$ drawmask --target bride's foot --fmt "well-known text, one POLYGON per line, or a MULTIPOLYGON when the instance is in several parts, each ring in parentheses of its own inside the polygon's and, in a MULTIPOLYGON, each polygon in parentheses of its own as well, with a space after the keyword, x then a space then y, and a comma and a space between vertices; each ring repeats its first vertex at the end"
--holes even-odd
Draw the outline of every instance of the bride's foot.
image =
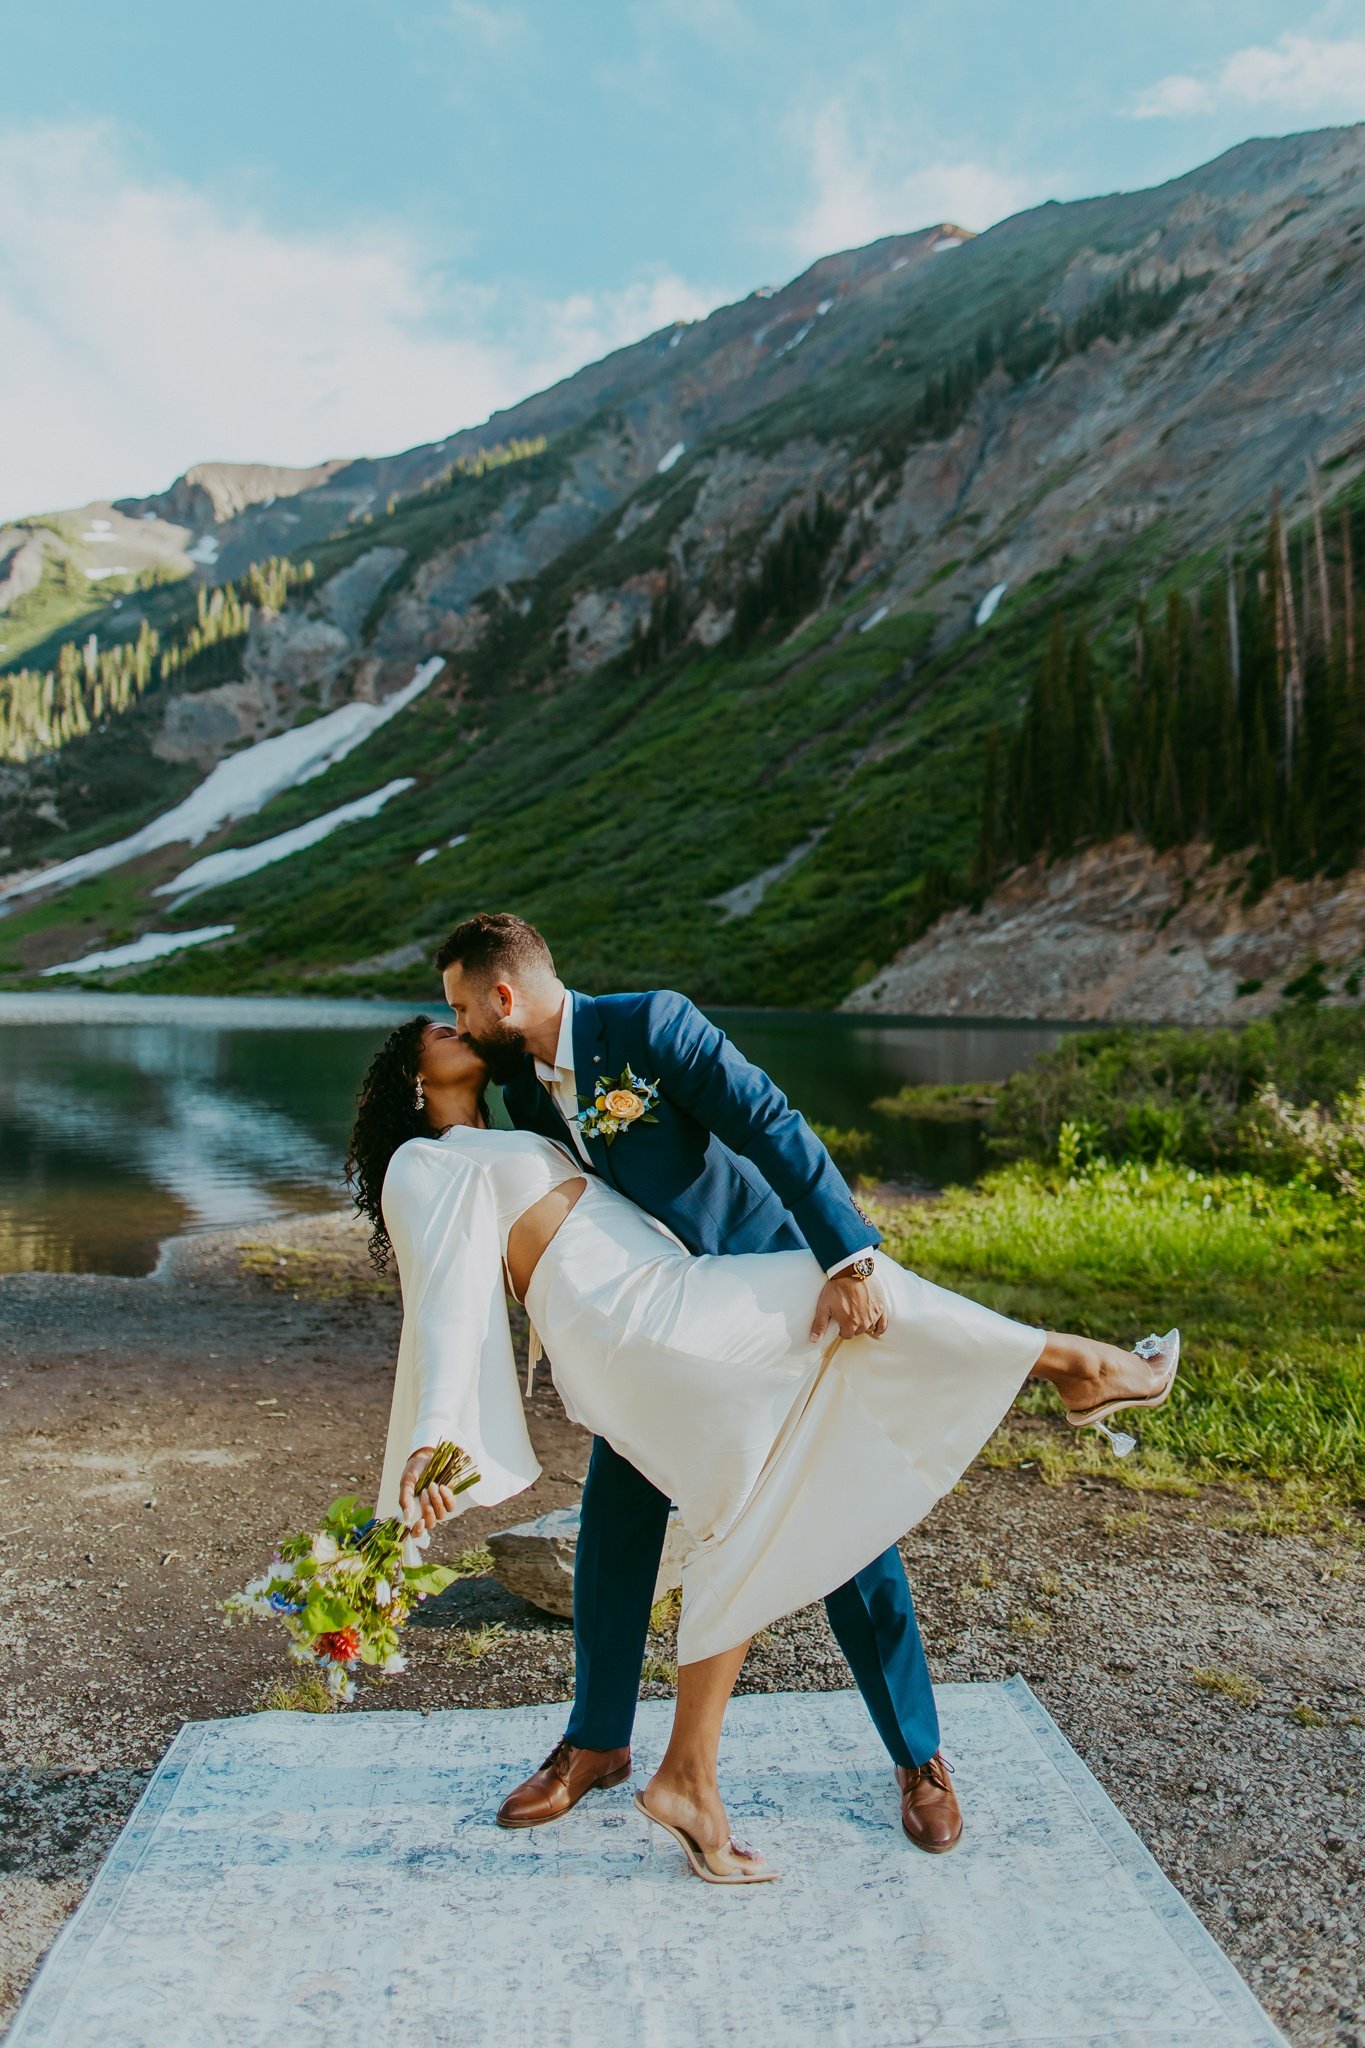
POLYGON ((643 1793, 636 1793, 634 1803, 645 1816, 666 1830, 680 1844, 695 1875, 711 1883, 738 1884, 771 1881, 779 1875, 762 1856, 733 1840, 722 1802, 713 1787, 692 1787, 664 1777, 657 1773, 643 1793))
POLYGON ((1171 1377, 1171 1358, 1165 1348, 1148 1350, 1152 1340, 1144 1340, 1144 1350, 1124 1351, 1118 1347, 1088 1339, 1050 1334, 1033 1376, 1049 1380, 1070 1415, 1080 1415, 1115 1404, 1147 1403, 1160 1394, 1171 1377))

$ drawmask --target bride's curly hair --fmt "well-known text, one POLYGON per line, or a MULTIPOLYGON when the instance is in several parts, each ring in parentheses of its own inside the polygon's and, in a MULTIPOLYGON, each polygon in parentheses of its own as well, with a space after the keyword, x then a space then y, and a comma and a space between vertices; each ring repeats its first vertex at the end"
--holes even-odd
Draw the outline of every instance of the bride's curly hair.
POLYGON ((410 1138, 434 1135, 424 1110, 417 1109, 416 1094, 423 1036, 432 1019, 422 1013, 396 1027, 370 1062, 359 1091, 344 1172, 356 1210, 370 1221, 369 1253, 378 1271, 384 1272, 393 1252, 382 1214, 381 1197, 385 1174, 395 1151, 410 1138))

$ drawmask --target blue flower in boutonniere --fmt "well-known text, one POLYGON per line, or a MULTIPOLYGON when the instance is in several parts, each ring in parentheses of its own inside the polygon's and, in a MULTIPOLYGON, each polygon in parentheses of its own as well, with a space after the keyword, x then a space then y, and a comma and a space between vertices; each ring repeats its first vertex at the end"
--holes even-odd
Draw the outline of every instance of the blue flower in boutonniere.
POLYGON ((578 1113, 576 1120, 586 1137, 599 1137, 607 1144, 611 1144, 619 1134, 637 1122, 657 1125, 658 1119, 651 1113, 659 1097, 659 1083, 642 1080, 627 1064, 619 1081, 603 1076, 597 1081, 592 1101, 578 1113))

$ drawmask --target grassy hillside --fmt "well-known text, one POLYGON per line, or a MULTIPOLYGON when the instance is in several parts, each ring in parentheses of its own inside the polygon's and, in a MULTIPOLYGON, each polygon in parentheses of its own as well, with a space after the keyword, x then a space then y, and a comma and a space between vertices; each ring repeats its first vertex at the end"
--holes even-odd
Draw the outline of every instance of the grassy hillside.
MULTIPOLYGON (((508 640, 494 637, 462 675, 459 697, 431 692, 331 774, 285 796, 222 843, 252 844, 405 773, 419 784, 376 818, 252 878, 195 897, 157 927, 232 922, 248 937, 160 964, 130 984, 149 989, 311 988, 423 995, 430 977, 421 969, 363 966, 400 946, 433 941, 455 918, 480 905, 514 906, 553 933, 567 973, 588 985, 622 977, 685 986, 712 1001, 833 1005, 917 926, 926 873, 967 863, 977 830, 982 735, 1021 702, 1062 581, 1048 578, 966 643, 928 657, 934 614, 906 612, 860 632, 871 598, 833 608, 788 639, 737 656, 723 649, 632 676, 623 660, 544 695, 537 672, 508 683, 508 640), (819 844, 745 916, 727 917, 712 900, 781 861, 819 832, 819 844)), ((114 873, 0 923, 0 970, 15 971, 22 939, 48 923, 93 929, 122 890, 128 914, 109 933, 117 944, 137 900, 131 877, 114 873)), ((1149 535, 1122 572, 1114 561, 1066 577, 1072 602, 1106 602, 1141 573, 1153 550, 1149 535)))

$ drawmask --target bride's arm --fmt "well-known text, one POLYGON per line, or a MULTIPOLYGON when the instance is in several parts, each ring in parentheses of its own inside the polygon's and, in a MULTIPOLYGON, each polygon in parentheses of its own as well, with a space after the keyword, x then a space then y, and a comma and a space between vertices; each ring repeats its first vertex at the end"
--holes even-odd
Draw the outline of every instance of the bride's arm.
POLYGON ((403 1478, 417 1476, 423 1451, 448 1438, 467 1451, 481 1475, 475 1487, 440 1504, 449 1511, 499 1503, 533 1483, 540 1469, 529 1441, 518 1386, 503 1285, 496 1211, 485 1171, 451 1146, 418 1139, 400 1148, 389 1167, 383 1191, 383 1213, 398 1264, 403 1294, 403 1323, 379 1504, 380 1515, 398 1514, 403 1478))

